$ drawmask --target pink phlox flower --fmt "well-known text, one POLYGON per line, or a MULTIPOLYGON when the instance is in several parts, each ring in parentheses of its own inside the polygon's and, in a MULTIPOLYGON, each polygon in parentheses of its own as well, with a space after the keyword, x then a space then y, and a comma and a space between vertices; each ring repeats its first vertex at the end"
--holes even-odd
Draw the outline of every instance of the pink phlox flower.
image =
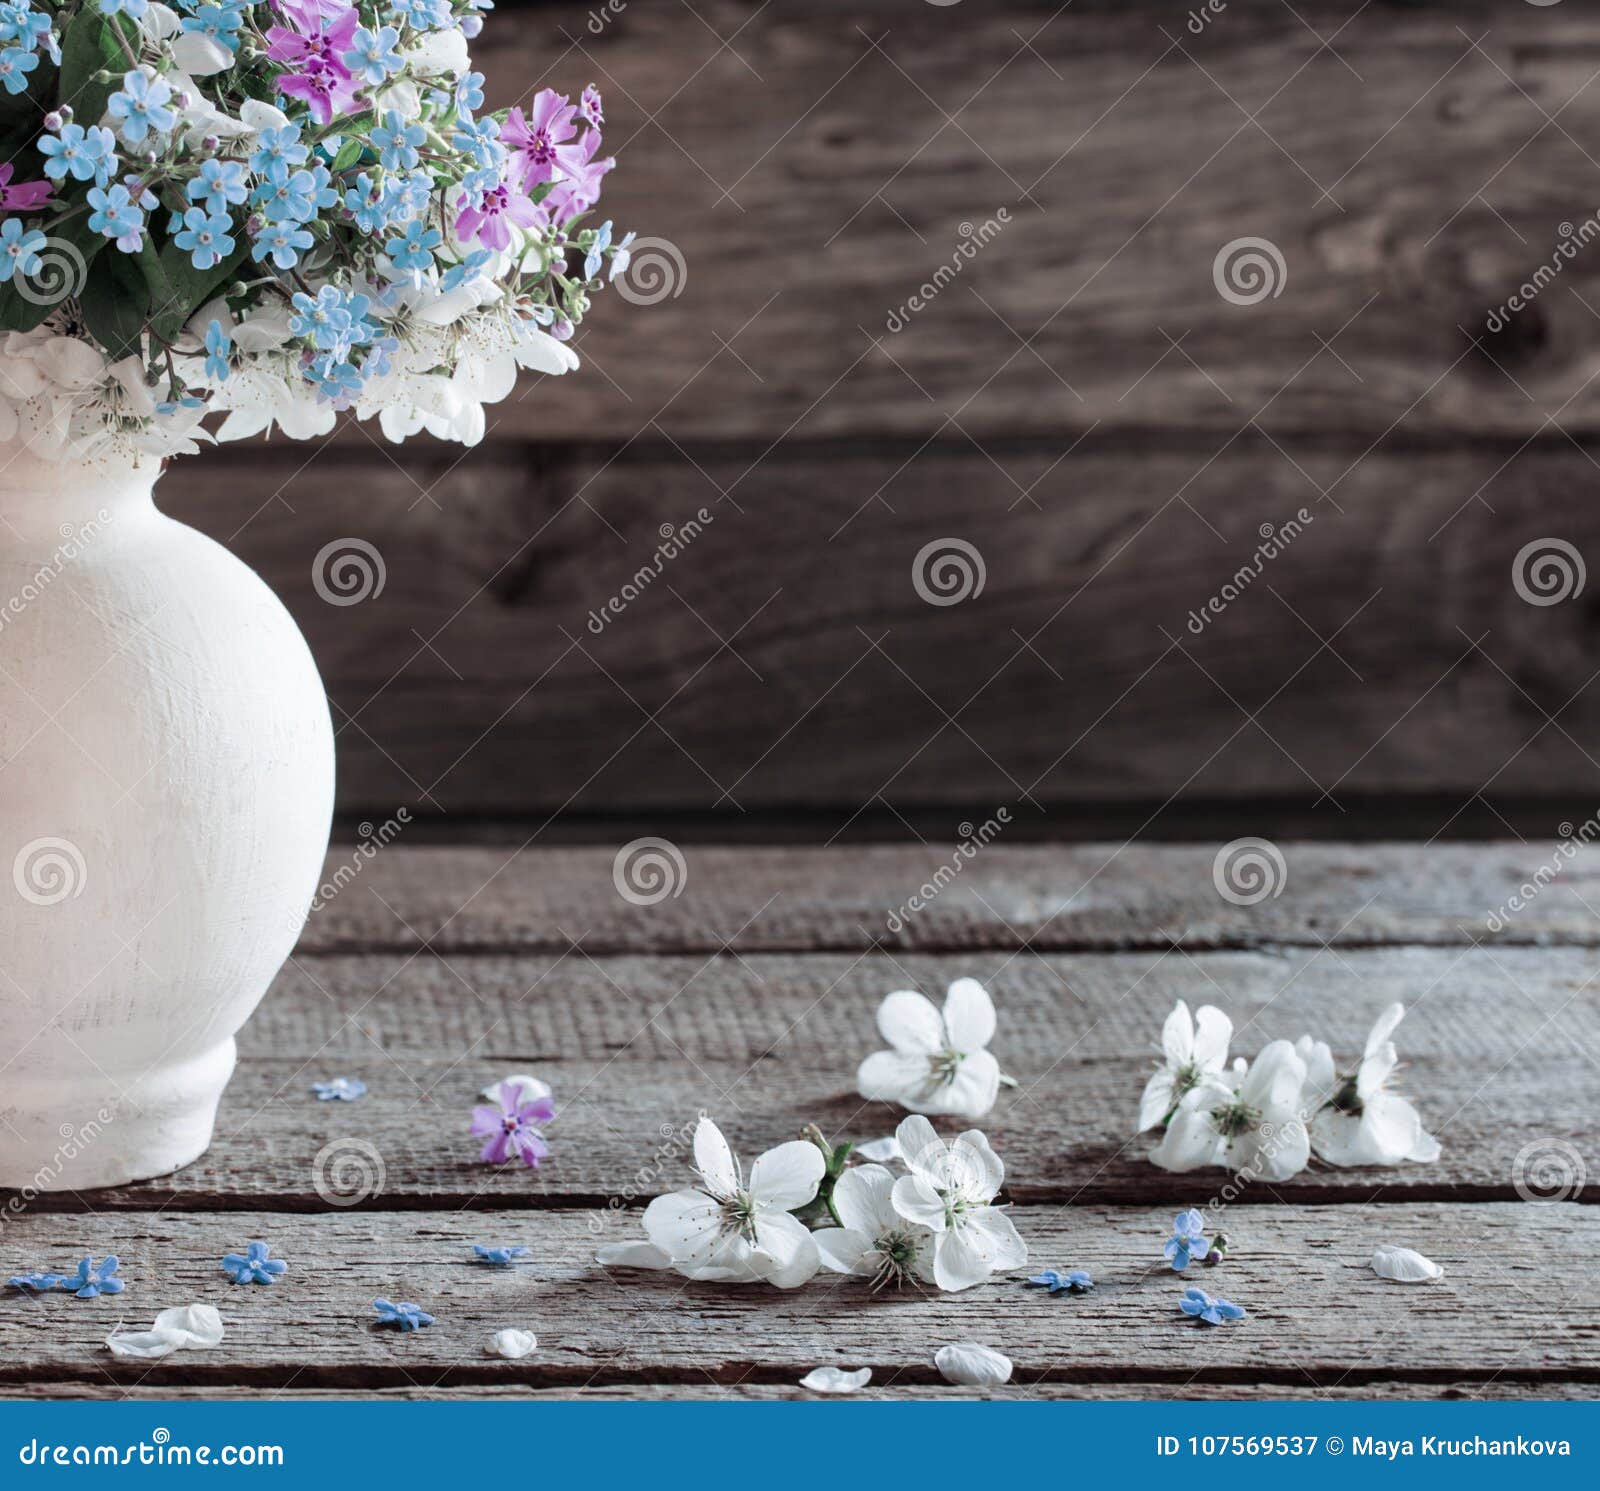
POLYGON ((525 1102, 521 1101, 522 1088, 515 1082, 502 1082, 495 1090, 498 1106, 481 1105, 474 1108, 471 1135, 486 1140, 480 1153, 480 1160, 503 1165, 513 1154, 531 1168, 536 1168, 550 1150, 537 1125, 551 1122, 556 1113, 549 1097, 537 1097, 525 1102))

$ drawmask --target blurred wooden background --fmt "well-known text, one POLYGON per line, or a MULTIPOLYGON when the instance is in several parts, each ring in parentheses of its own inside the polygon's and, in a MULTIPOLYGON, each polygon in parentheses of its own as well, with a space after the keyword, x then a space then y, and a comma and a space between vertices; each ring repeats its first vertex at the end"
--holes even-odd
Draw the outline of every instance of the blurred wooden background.
POLYGON ((1582 5, 1235 1, 1201 21, 1184 5, 683 0, 523 3, 495 10, 474 52, 499 105, 540 84, 604 89, 615 171, 600 215, 675 247, 674 294, 646 306, 602 294, 581 337, 582 373, 523 386, 473 452, 351 428, 320 452, 275 441, 183 463, 163 484, 164 506, 226 542, 274 585, 308 634, 333 700, 346 826, 406 807, 416 818, 683 822, 723 831, 803 817, 823 838, 869 822, 894 833, 1008 806, 1026 824, 1173 824, 1187 808, 1290 815, 1303 831, 1495 829, 1525 811, 1557 818, 1600 797, 1595 586, 1556 606, 1527 605, 1511 582, 1522 546, 1553 536, 1600 560, 1600 243, 1579 249, 1528 308, 1491 332, 1488 315, 1600 211, 1600 14, 1582 5), (1242 306, 1218 293, 1213 264, 1240 237, 1267 238, 1283 255, 1281 294, 1242 306), (955 537, 982 555, 983 590, 957 605, 929 605, 912 583, 919 551, 955 537), (313 584, 319 553, 356 538, 382 555, 383 589, 354 605, 328 604, 313 584), (1186 621, 1301 507, 1315 522, 1198 636, 1186 621), (588 621, 701 508, 705 530, 599 633, 588 621), (909 298, 1004 208, 1006 220, 919 312, 909 298))

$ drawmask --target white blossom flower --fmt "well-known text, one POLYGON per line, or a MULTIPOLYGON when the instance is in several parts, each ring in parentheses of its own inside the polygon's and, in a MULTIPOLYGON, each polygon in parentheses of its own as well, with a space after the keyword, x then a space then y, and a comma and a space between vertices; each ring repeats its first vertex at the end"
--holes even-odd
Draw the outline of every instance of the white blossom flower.
POLYGON ((1312 1145, 1320 1158, 1337 1166, 1393 1165, 1408 1162, 1433 1162, 1442 1153, 1437 1139, 1425 1130, 1419 1115, 1409 1100, 1388 1089, 1399 1059, 1390 1038, 1406 1012, 1402 1003, 1395 1003, 1383 1010, 1368 1036, 1361 1062, 1353 1075, 1337 1075, 1326 1044, 1302 1042, 1309 1053, 1306 1097, 1301 1102, 1310 1119, 1312 1145))
POLYGON ((1202 1005, 1192 1017, 1185 1001, 1179 1000, 1165 1021, 1162 1034, 1163 1064, 1148 1080, 1141 1099, 1138 1127, 1142 1133, 1167 1119, 1185 1095, 1207 1077, 1220 1074, 1226 1066, 1233 1027, 1227 1015, 1212 1005, 1202 1005))
POLYGON ((973 1342, 961 1342, 943 1346, 935 1354, 935 1365, 946 1380, 954 1384, 981 1387, 999 1386, 1009 1381, 1013 1370, 1012 1359, 991 1348, 973 1342))
POLYGON ((843 1225, 819 1230, 812 1235, 824 1267, 838 1273, 873 1278, 876 1287, 899 1285, 911 1279, 934 1283, 933 1256, 934 1235, 928 1227, 910 1222, 896 1211, 893 1200, 895 1177, 881 1165, 869 1164, 847 1169, 836 1181, 832 1195, 833 1207, 843 1225))
POLYGON ((720 1130, 708 1118, 700 1118, 694 1138, 694 1156, 704 1189, 680 1191, 654 1199, 645 1212, 644 1226, 651 1243, 691 1277, 720 1277, 732 1281, 767 1281, 781 1288, 797 1287, 815 1274, 821 1262, 810 1231, 790 1213, 814 1200, 825 1168, 821 1150, 807 1140, 784 1142, 760 1156, 751 1167, 748 1183, 720 1130))
POLYGON ((916 1114, 900 1123, 896 1136, 910 1174, 895 1181, 891 1194, 895 1210, 906 1220, 929 1228, 934 1233, 934 1281, 940 1289, 958 1291, 986 1281, 995 1272, 1017 1268, 1027 1263, 1027 1248, 1005 1212, 991 1204, 1001 1188, 1005 1169, 981 1132, 968 1129, 947 1146, 926 1118, 916 1114))
POLYGON ((942 1014, 922 993, 896 990, 885 997, 876 1013, 879 1031, 892 1049, 875 1053, 860 1063, 857 1087, 864 1098, 895 1103, 915 1113, 979 1118, 993 1108, 1001 1078, 997 1060, 986 1048, 995 1031, 995 1012, 988 993, 977 980, 962 977, 949 985, 942 1014))
POLYGON ((1219 1165, 1256 1179, 1283 1180, 1299 1172, 1309 1158, 1309 1140, 1299 1105, 1307 1068, 1291 1043, 1280 1040, 1269 1043, 1247 1069, 1211 1074, 1185 1094, 1150 1159, 1162 1168, 1179 1173, 1219 1165))

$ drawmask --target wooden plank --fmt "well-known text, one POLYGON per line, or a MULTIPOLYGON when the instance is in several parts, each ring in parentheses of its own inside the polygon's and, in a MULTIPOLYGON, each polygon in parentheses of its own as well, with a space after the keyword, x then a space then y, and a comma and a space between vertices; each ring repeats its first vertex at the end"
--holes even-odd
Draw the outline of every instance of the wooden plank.
POLYGON ((1476 844, 1392 845, 1284 844, 1280 893, 1248 906, 1223 898, 1215 879, 1221 845, 1104 844, 1012 847, 1001 837, 967 857, 948 844, 761 849, 684 845, 681 870, 658 888, 679 887, 652 906, 626 901, 617 886, 619 857, 624 885, 647 889, 637 851, 608 848, 411 847, 403 837, 381 848, 376 834, 329 852, 320 904, 308 922, 299 953, 433 950, 441 954, 543 951, 702 953, 893 949, 972 952, 1029 948, 1040 952, 1402 945, 1600 945, 1599 850, 1584 844, 1476 844))
MULTIPOLYGON (((1595 1043, 1600 998, 1588 949, 1414 949, 1098 954, 753 954, 669 957, 367 955, 296 960, 242 1035, 240 1067, 225 1096, 212 1149, 177 1175, 113 1191, 35 1197, 28 1210, 117 1209, 543 1208, 584 1205, 598 1230, 690 1178, 689 1140, 697 1113, 712 1113, 742 1153, 754 1154, 816 1122, 837 1141, 890 1134, 900 1114, 855 1094, 856 1064, 881 1044, 872 1017, 883 995, 896 986, 941 991, 956 975, 980 976, 993 991, 1000 1021, 992 1049, 1019 1083, 982 1123, 1007 1165, 1007 1195, 1020 1202, 1138 1201, 1172 1208, 1230 1195, 1241 1204, 1517 1198, 1537 1155, 1581 1173, 1581 1156, 1600 1153, 1600 1071, 1595 1043), (1238 1026, 1235 1053, 1252 1055, 1269 1039, 1316 1031, 1352 1062, 1376 1013, 1395 999, 1412 1007, 1399 1037, 1403 1085, 1444 1145, 1438 1163, 1377 1170, 1310 1169, 1282 1185, 1233 1185, 1221 1170, 1176 1177, 1147 1162, 1152 1136, 1134 1137, 1134 1115, 1167 1012, 1178 999, 1221 1003, 1238 1026), (479 1091, 510 1072, 539 1071, 557 1093, 552 1158, 537 1171, 481 1165, 466 1127, 479 1091), (316 1102, 309 1084, 337 1074, 363 1078, 371 1090, 356 1104, 316 1102)), ((1587 1201, 1599 1194, 1575 1173, 1565 1189, 1587 1201)))
POLYGON ((1583 144, 1600 123, 1597 22, 1579 6, 1360 6, 1357 0, 1317 0, 1305 7, 1236 6, 1195 37, 1170 7, 1149 3, 1065 10, 1012 0, 948 15, 914 0, 870 7, 710 0, 695 9, 633 5, 610 17, 581 1, 493 17, 473 51, 500 105, 547 81, 573 91, 591 77, 607 90, 608 146, 621 153, 603 207, 620 224, 674 244, 685 266, 680 295, 638 307, 604 291, 579 344, 591 367, 580 378, 533 383, 493 413, 495 435, 635 437, 656 417, 673 438, 929 434, 949 417, 980 440, 1015 433, 1065 439, 1097 422, 1135 431, 1201 429, 1231 435, 1270 400, 1265 422, 1279 435, 1307 429, 1438 431, 1534 434, 1551 411, 1569 428, 1594 427, 1600 391, 1586 381, 1600 332, 1589 310, 1600 294, 1600 259, 1582 252, 1512 328, 1472 350, 1491 310, 1552 258, 1593 201, 1593 166, 1583 144), (1280 296, 1241 307, 1216 292, 1212 263, 1227 242, 1266 237, 1284 256, 1280 296), (1011 220, 964 264, 959 255, 1004 208, 1011 220), (946 274, 920 313, 908 303, 944 267, 946 274))
MULTIPOLYGON (((879 453, 739 450, 672 450, 608 464, 610 453, 495 450, 391 462, 369 451, 237 452, 179 466, 162 491, 167 508, 226 543, 270 581, 305 630, 329 687, 339 742, 341 809, 381 820, 403 806, 414 816, 585 813, 816 811, 829 835, 869 810, 893 818, 934 803, 1029 821, 1070 804, 1144 804, 1135 826, 1171 800, 1303 800, 1336 832, 1351 795, 1568 795, 1588 811, 1600 782, 1600 706, 1584 604, 1529 606, 1512 579, 1523 546, 1556 534, 1585 552, 1600 543, 1585 451, 1481 448, 1409 454, 1302 448, 1250 435, 1225 451, 1104 448, 979 451, 942 442, 879 453), (919 593, 918 555, 974 544, 983 588, 959 605, 929 605, 919 593), (355 604, 328 603, 327 567, 359 541, 382 588, 355 604), (1260 560, 1261 533, 1300 530, 1260 560), (665 555, 661 533, 699 531, 665 555)), ((1449 805, 1422 832, 1454 821, 1449 805)))
MULTIPOLYGON (((819 1396, 797 1386, 738 1384, 656 1384, 551 1388, 526 1386, 418 1387, 299 1391, 293 1388, 271 1390, 272 1401, 588 1401, 820 1401, 819 1396)), ((1273 1384, 1268 1395, 1274 1400, 1342 1401, 1593 1400, 1592 1384, 1501 1376, 1488 1383, 1365 1382, 1355 1388, 1273 1384)), ((986 1400, 1015 1401, 1236 1401, 1246 1392, 1239 1384, 1044 1383, 1009 1385, 980 1395, 986 1400)), ((19 1398, 100 1401, 261 1400, 262 1388, 73 1382, 0 1384, 0 1401, 19 1398)), ((897 1384, 886 1390, 869 1385, 850 1400, 887 1399, 898 1401, 971 1401, 974 1390, 945 1385, 897 1384)))
POLYGON ((1018 1387, 1047 1383, 1357 1387, 1367 1382, 1473 1386, 1492 1397, 1499 1381, 1600 1381, 1588 1343, 1600 1319, 1600 1286, 1590 1262, 1600 1237, 1600 1213, 1591 1208, 1486 1205, 1332 1209, 1256 1208, 1228 1215, 1235 1251, 1202 1281, 1246 1306, 1251 1317, 1233 1328, 1206 1330, 1176 1311, 1181 1288, 1158 1251, 1170 1218, 1159 1210, 1021 1209, 1015 1217, 1037 1260, 1089 1267, 1098 1289, 1083 1299, 1049 1300, 1008 1280, 954 1298, 927 1294, 873 1295, 862 1282, 826 1277, 795 1293, 689 1284, 671 1275, 603 1271, 592 1263, 594 1239, 581 1212, 546 1212, 531 1216, 285 1215, 27 1216, 7 1225, 6 1252, 31 1264, 116 1251, 129 1287, 120 1297, 7 1299, 0 1309, 0 1380, 316 1389, 647 1384, 788 1386, 813 1365, 870 1365, 881 1388, 937 1384, 931 1352, 947 1339, 983 1340, 1013 1357, 1018 1387), (101 1344, 110 1328, 191 1299, 217 1303, 228 1333, 220 1348, 149 1362, 116 1362, 101 1344), (1403 1239, 1446 1265, 1443 1282, 1414 1290, 1376 1279, 1367 1264, 1376 1243, 1403 1239), (290 1263, 290 1273, 271 1289, 227 1285, 215 1260, 257 1235, 290 1263), (377 1294, 416 1300, 438 1324, 405 1337, 376 1328, 370 1302, 377 1294), (535 1356, 512 1364, 484 1354, 490 1333, 515 1324, 542 1336, 535 1356), (530 1265, 499 1272, 471 1262, 471 1243, 488 1237, 531 1247, 530 1265))

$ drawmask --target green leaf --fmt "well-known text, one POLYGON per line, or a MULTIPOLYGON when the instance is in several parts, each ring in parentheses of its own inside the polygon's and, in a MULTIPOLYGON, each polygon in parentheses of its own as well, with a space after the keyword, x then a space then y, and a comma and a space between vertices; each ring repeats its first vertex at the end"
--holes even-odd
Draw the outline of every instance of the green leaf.
POLYGON ((0 296, 0 330, 31 331, 65 300, 81 292, 89 266, 110 240, 88 229, 86 209, 54 225, 40 254, 40 268, 22 282, 15 277, 0 296))
MULTIPOLYGON (((248 244, 238 247, 233 254, 208 270, 196 270, 188 253, 169 241, 157 256, 147 245, 146 254, 154 263, 145 271, 152 295, 152 331, 160 341, 171 343, 196 311, 219 292, 248 253, 248 244)), ((236 232, 236 240, 243 243, 244 234, 236 232)))
POLYGON ((86 126, 98 123, 105 111, 108 99, 129 67, 128 54, 117 38, 128 34, 121 30, 121 18, 104 16, 92 5, 85 4, 73 17, 62 40, 62 59, 60 67, 60 99, 70 105, 77 120, 86 126), (103 82, 97 75, 108 70, 116 76, 103 82))
POLYGON ((101 256, 90 268, 79 300, 87 327, 111 359, 117 359, 139 351, 149 306, 149 293, 138 261, 128 254, 117 251, 101 256))
POLYGON ((365 147, 365 141, 358 137, 349 137, 344 140, 333 162, 332 171, 338 173, 351 167, 360 159, 365 147))

